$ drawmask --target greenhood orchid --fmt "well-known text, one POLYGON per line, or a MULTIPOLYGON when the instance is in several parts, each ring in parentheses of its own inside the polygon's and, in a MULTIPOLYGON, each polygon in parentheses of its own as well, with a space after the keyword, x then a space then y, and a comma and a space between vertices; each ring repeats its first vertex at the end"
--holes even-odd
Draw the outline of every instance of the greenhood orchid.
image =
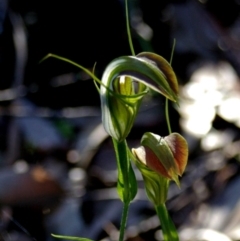
POLYGON ((134 56, 123 56, 116 59, 109 63, 104 72, 102 78, 100 93, 103 125, 107 133, 112 137, 118 141, 124 140, 128 135, 132 127, 137 114, 142 99, 147 93, 149 88, 163 95, 173 101, 177 103, 178 83, 175 74, 170 64, 162 57, 156 54, 148 52, 144 52, 134 56))
POLYGON ((164 138, 158 135, 148 132, 143 135, 141 142, 141 146, 136 149, 132 149, 132 151, 138 162, 139 162, 144 166, 164 177, 170 180, 174 180, 178 185, 179 183, 178 176, 182 175, 185 169, 187 163, 188 157, 188 146, 186 141, 181 135, 177 133, 173 133, 165 137, 164 138))

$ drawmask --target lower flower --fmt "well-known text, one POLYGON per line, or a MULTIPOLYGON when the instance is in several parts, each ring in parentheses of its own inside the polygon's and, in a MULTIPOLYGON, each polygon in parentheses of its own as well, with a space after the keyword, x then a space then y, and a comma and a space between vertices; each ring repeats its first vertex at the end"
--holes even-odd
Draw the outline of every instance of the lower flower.
POLYGON ((178 177, 182 175, 186 167, 187 162, 188 158, 188 146, 186 141, 181 135, 177 133, 173 133, 165 137, 164 138, 158 135, 148 132, 143 135, 141 142, 140 148, 132 149, 133 158, 135 161, 136 165, 142 174, 144 181, 147 194, 150 200, 156 205, 162 204, 166 201, 169 182, 170 180, 174 180, 179 186, 179 181, 178 177))

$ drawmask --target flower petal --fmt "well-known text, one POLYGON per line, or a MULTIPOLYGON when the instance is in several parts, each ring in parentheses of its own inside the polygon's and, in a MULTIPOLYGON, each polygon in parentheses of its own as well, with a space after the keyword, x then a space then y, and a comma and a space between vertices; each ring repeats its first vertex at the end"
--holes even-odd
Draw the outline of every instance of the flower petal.
POLYGON ((162 57, 154 53, 148 52, 142 52, 137 55, 137 57, 142 58, 146 60, 151 62, 157 66, 159 70, 161 70, 165 76, 170 87, 177 97, 178 93, 178 82, 175 74, 169 62, 162 57))
POLYGON ((132 149, 132 151, 136 158, 143 164, 150 169, 167 178, 171 179, 171 176, 167 171, 159 160, 158 158, 151 149, 147 147, 142 146, 136 149, 132 149))
POLYGON ((161 162, 166 171, 169 175, 171 179, 173 179, 177 176, 178 172, 178 167, 176 163, 175 162, 174 157, 171 150, 165 140, 165 139, 160 136, 150 132, 145 132, 141 140, 141 145, 145 147, 147 147, 155 154, 158 159, 158 162, 161 162))
POLYGON ((173 156, 178 168, 178 175, 182 175, 186 167, 188 158, 188 145, 186 141, 180 134, 177 133, 173 133, 168 136, 167 135, 164 139, 167 143, 172 152, 173 156))

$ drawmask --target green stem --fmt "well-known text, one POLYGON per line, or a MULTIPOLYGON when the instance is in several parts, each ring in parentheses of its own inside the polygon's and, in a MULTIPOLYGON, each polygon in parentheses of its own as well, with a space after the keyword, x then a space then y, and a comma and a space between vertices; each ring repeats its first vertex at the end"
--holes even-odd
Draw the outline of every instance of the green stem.
POLYGON ((132 41, 131 33, 130 29, 129 18, 128 5, 127 0, 125 0, 125 4, 126 18, 126 22, 127 32, 129 44, 132 55, 135 56, 135 53, 132 41))
POLYGON ((128 151, 126 140, 120 141, 120 142, 112 138, 115 152, 117 162, 118 172, 118 193, 120 197, 124 203, 129 201, 129 177, 128 173, 130 162, 129 164, 128 151))
POLYGON ((126 140, 120 141, 120 142, 112 138, 116 157, 117 161, 118 173, 118 179, 117 190, 120 197, 124 205, 123 208, 120 231, 119 241, 123 241, 124 237, 125 227, 126 229, 127 218, 130 202, 133 200, 136 194, 137 190, 137 184, 135 176, 130 163, 129 152, 128 146, 126 140))
POLYGON ((164 241, 179 241, 178 233, 173 222, 172 221, 170 217, 166 207, 164 203, 157 206, 155 206, 156 211, 158 216, 161 223, 162 232, 163 232, 164 241))
POLYGON ((169 112, 168 104, 168 100, 166 97, 165 106, 165 113, 167 124, 169 134, 173 133, 172 132, 170 123, 169 112))
MULTIPOLYGON (((168 100, 166 97, 165 108, 165 112, 166 118, 168 129, 169 134, 173 133, 172 132, 170 123, 169 112, 168 104, 168 100)), ((171 66, 172 63, 173 55, 176 43, 176 40, 174 39, 173 45, 171 53, 170 62, 169 62, 171 66)))
POLYGON ((174 38, 172 50, 171 52, 170 61, 169 60, 170 65, 172 65, 173 55, 176 43, 176 41, 174 38))
POLYGON ((123 209, 122 212, 121 223, 120 230, 119 241, 123 241, 124 239, 124 235, 126 227, 127 222, 127 218, 128 214, 129 206, 130 203, 124 203, 123 209))

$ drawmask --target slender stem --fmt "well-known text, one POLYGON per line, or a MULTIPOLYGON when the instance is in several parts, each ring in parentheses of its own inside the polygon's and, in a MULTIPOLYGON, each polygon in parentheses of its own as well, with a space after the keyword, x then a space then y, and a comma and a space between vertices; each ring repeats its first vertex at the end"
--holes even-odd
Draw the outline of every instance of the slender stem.
MULTIPOLYGON (((172 133, 170 121, 169 114, 168 100, 166 97, 165 108, 165 112, 166 118, 168 129, 169 134, 170 134, 172 133)), ((176 43, 176 40, 174 39, 173 45, 171 53, 170 62, 169 62, 171 66, 172 63, 173 55, 176 43)))
POLYGON ((129 206, 130 203, 128 202, 129 203, 124 203, 123 209, 122 212, 121 223, 120 230, 119 241, 123 241, 124 239, 124 235, 126 227, 128 214, 129 206))
POLYGON ((132 41, 131 33, 130 29, 129 18, 128 6, 128 2, 129 1, 125 0, 125 4, 126 18, 126 22, 127 32, 129 44, 132 55, 135 56, 135 53, 132 41))
POLYGON ((155 206, 156 211, 158 216, 161 223, 162 232, 163 232, 164 241, 179 241, 178 233, 173 222, 172 221, 170 217, 166 207, 164 203, 157 206, 155 206))
POLYGON ((134 197, 136 193, 137 189, 137 185, 135 184, 136 180, 132 177, 136 178, 133 175, 128 154, 128 148, 126 140, 119 142, 113 138, 112 138, 114 146, 115 153, 117 161, 118 173, 118 193, 122 201, 124 206, 123 207, 120 229, 119 241, 123 241, 124 239, 124 235, 126 227, 127 221, 128 212, 130 203, 134 197))
POLYGON ((170 61, 169 60, 170 65, 172 65, 173 55, 176 43, 176 41, 174 38, 172 50, 171 52, 170 61))
POLYGON ((168 100, 166 97, 165 106, 165 113, 167 124, 169 134, 173 133, 172 132, 170 123, 169 112, 168 104, 168 100))
POLYGON ((118 172, 118 184, 120 188, 118 188, 119 195, 123 202, 128 202, 129 198, 129 177, 128 172, 129 168, 128 151, 126 140, 120 141, 120 142, 112 138, 113 143, 117 162, 118 172))

